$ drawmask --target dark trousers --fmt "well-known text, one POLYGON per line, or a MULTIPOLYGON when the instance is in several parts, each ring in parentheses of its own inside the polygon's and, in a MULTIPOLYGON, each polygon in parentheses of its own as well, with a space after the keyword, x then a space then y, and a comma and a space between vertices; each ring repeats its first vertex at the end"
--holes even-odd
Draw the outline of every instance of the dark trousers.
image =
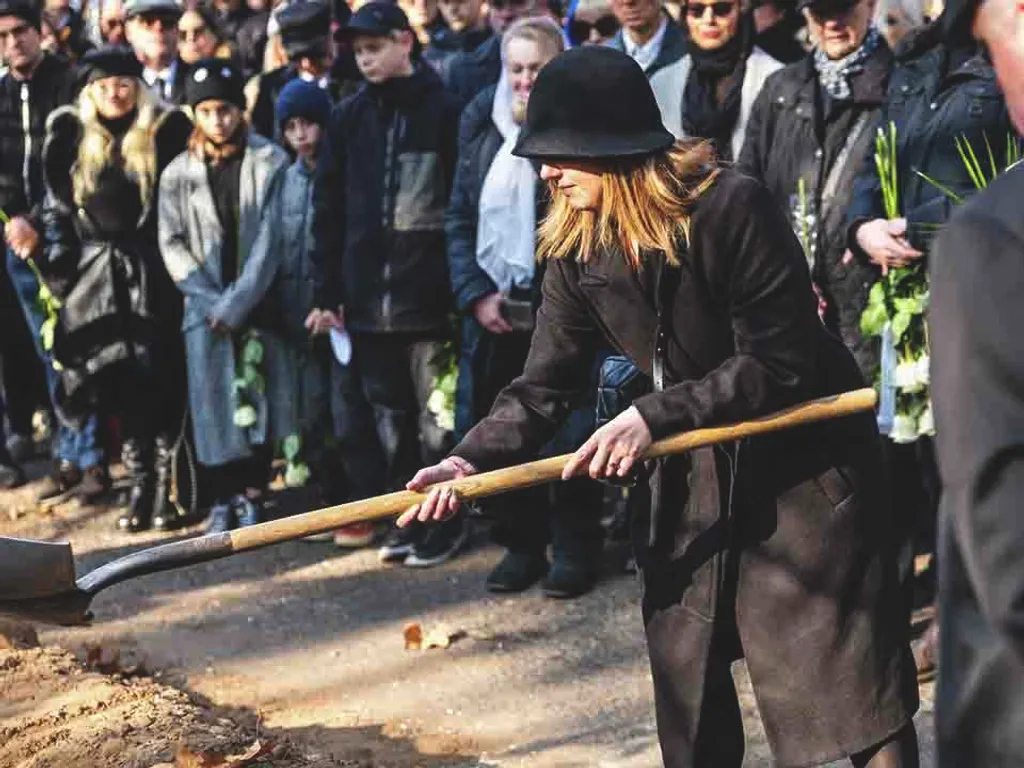
POLYGON ((268 483, 273 453, 273 449, 268 446, 253 446, 251 456, 221 465, 204 467, 203 479, 207 486, 208 497, 214 504, 230 502, 235 496, 242 495, 249 489, 264 489, 268 483))
POLYGON ((451 433, 441 428, 427 407, 444 341, 409 334, 353 332, 352 336, 355 371, 361 393, 372 408, 377 435, 384 458, 384 483, 387 490, 401 490, 420 467, 440 461, 451 447, 451 433))
MULTIPOLYGON (((482 507, 495 520, 491 535, 495 542, 513 552, 526 553, 542 552, 552 543, 555 555, 587 560, 592 559, 602 546, 603 532, 600 522, 603 497, 603 486, 591 480, 574 480, 507 494, 488 500, 482 507)), ((494 334, 485 330, 470 316, 463 320, 463 341, 457 409, 457 434, 464 435, 472 425, 487 415, 501 390, 522 373, 531 342, 531 332, 494 334)), ((568 422, 544 452, 548 456, 573 451, 589 437, 594 428, 594 403, 590 399, 572 413, 568 422)))
MULTIPOLYGON (((47 386, 41 363, 36 354, 32 337, 19 303, 13 284, 5 268, 0 264, 0 363, 3 396, 0 400, 0 422, 5 417, 12 434, 31 435, 33 430, 32 419, 34 412, 41 407, 48 407, 47 386)), ((0 438, 3 434, 4 425, 0 423, 0 438)))
POLYGON ((333 466, 324 466, 324 495, 329 504, 364 499, 381 493, 384 488, 385 460, 377 433, 374 412, 364 396, 358 372, 358 361, 354 360, 347 366, 342 366, 332 357, 330 375, 330 403, 333 436, 336 442, 339 468, 327 459, 333 466))

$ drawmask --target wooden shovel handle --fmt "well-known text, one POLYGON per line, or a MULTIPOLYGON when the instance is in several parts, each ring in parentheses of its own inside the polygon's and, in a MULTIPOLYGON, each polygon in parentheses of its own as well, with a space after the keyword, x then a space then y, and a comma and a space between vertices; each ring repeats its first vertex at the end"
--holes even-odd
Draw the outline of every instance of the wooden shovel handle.
MULTIPOLYGON (((867 388, 807 402, 768 416, 734 424, 685 432, 653 443, 645 454, 645 458, 655 458, 829 419, 838 418, 874 409, 877 399, 876 391, 867 388)), ((314 534, 327 532, 351 523, 376 520, 398 515, 426 498, 426 493, 403 491, 309 512, 230 532, 232 551, 236 552, 253 549, 314 534)), ((454 488, 462 499, 471 500, 538 485, 558 480, 572 453, 471 476, 443 484, 454 488)))

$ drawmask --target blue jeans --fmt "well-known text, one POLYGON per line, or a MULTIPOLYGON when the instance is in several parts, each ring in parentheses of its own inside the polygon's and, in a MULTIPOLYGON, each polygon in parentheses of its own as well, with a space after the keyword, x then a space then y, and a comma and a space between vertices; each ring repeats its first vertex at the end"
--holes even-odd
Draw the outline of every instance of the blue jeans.
MULTIPOLYGON (((37 352, 44 365, 50 398, 52 403, 58 383, 58 374, 53 368, 51 355, 42 348, 40 330, 45 318, 35 303, 39 284, 30 268, 8 249, 6 266, 20 305, 28 323, 37 352)), ((99 465, 104 461, 103 449, 98 434, 98 417, 93 413, 84 423, 82 428, 77 430, 63 425, 59 426, 54 448, 54 456, 57 460, 70 462, 82 470, 99 465)))

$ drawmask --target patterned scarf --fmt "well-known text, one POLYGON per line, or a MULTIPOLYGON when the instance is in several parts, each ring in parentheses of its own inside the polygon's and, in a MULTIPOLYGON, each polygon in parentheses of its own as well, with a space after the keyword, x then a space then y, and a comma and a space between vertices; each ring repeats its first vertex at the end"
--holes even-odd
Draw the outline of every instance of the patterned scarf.
POLYGON ((830 60, 821 48, 816 48, 814 52, 814 64, 818 74, 819 81, 827 93, 833 98, 841 101, 851 99, 852 93, 850 78, 863 70, 865 62, 878 45, 880 35, 875 27, 871 25, 861 46, 840 60, 830 60))

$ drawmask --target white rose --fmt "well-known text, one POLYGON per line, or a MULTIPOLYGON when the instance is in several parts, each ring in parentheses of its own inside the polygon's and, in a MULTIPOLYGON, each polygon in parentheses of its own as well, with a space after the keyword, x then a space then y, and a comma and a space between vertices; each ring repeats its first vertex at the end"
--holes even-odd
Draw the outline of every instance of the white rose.
POLYGON ((427 407, 430 412, 436 415, 441 414, 445 408, 445 394, 439 389, 434 389, 428 398, 427 407))
POLYGON ((931 402, 930 402, 921 416, 918 423, 918 436, 935 436, 935 430, 934 417, 931 402))
POLYGON ((911 416, 904 414, 897 414, 894 418, 889 437, 896 443, 901 444, 906 444, 914 442, 918 436, 918 430, 915 421, 911 416))
POLYGON ((918 378, 918 372, 916 360, 907 362, 899 362, 896 367, 893 377, 893 381, 896 388, 901 391, 906 393, 911 394, 921 391, 923 387, 918 378))
POLYGON ((918 383, 923 387, 930 385, 930 359, 928 355, 924 355, 916 361, 916 376, 918 383))
POLYGON ((435 413, 435 422, 441 429, 450 432, 455 430, 455 416, 453 410, 444 409, 439 412, 435 413))

